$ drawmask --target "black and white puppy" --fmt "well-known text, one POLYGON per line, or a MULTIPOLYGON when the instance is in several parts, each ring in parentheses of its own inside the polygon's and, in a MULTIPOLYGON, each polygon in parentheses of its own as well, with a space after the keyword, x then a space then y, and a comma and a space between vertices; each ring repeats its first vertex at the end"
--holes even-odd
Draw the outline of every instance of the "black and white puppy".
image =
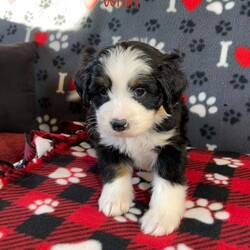
POLYGON ((186 192, 185 167, 187 158, 186 153, 186 132, 185 126, 187 119, 187 112, 182 100, 182 93, 186 85, 185 77, 179 68, 180 56, 175 52, 165 54, 145 43, 137 41, 122 41, 113 46, 107 47, 99 50, 89 47, 83 50, 80 67, 75 76, 75 83, 77 91, 82 98, 85 106, 89 107, 89 112, 87 126, 90 137, 97 151, 98 166, 102 177, 103 187, 99 202, 99 208, 106 216, 118 216, 128 211, 134 198, 134 193, 132 183, 132 168, 137 168, 153 172, 154 176, 151 199, 148 210, 141 219, 141 228, 144 233, 157 236, 171 233, 177 228, 184 213, 186 192))

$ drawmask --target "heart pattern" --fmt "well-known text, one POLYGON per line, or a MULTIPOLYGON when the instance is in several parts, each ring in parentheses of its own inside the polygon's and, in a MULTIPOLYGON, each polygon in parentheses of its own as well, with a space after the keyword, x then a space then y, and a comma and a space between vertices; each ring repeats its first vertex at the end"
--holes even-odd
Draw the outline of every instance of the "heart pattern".
POLYGON ((98 2, 98 0, 86 0, 84 1, 85 7, 88 8, 86 9, 90 11, 94 9, 98 2))
POLYGON ((242 68, 246 68, 250 66, 250 48, 249 48, 242 46, 240 47, 238 47, 235 51, 235 55, 236 61, 240 64, 242 68))
POLYGON ((34 35, 34 39, 38 44, 38 48, 39 48, 43 47, 46 43, 48 39, 48 33, 42 32, 36 32, 34 35))
POLYGON ((195 10, 201 5, 202 1, 203 0, 182 0, 182 2, 184 6, 189 12, 193 12, 195 10))

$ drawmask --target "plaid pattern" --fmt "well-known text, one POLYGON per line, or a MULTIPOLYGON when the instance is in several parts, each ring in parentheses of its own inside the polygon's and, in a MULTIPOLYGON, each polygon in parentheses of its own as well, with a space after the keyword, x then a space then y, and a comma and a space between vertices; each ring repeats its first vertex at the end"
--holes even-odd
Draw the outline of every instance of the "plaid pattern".
MULTIPOLYGON (((29 162, 24 170, 15 170, 15 177, 9 179, 9 183, 0 192, 0 249, 36 249, 40 250, 51 249, 137 249, 228 249, 250 249, 250 243, 250 156, 241 154, 198 150, 194 149, 189 149, 189 163, 187 169, 188 182, 189 186, 188 193, 187 209, 179 230, 165 237, 154 237, 141 233, 138 221, 148 207, 151 173, 135 172, 133 182, 136 195, 136 199, 127 214, 113 218, 104 216, 98 209, 97 203, 101 190, 101 184, 95 163, 95 153, 87 139, 85 130, 65 139, 57 142, 55 148, 45 157, 35 162, 29 162)), ((50 138, 54 137, 50 133, 50 138)))

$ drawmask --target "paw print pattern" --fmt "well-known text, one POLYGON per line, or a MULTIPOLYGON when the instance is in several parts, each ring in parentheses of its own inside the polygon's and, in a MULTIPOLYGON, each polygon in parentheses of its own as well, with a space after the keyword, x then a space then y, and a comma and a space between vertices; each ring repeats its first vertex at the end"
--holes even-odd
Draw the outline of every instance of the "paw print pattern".
POLYGON ((49 8, 51 4, 51 0, 41 0, 40 3, 40 5, 39 6, 44 9, 45 9, 49 8))
POLYGON ((90 157, 96 158, 96 152, 94 148, 92 148, 90 144, 86 142, 83 142, 81 143, 77 146, 75 146, 71 147, 72 152, 72 156, 73 155, 77 157, 85 157, 87 155, 92 156, 90 157))
POLYGON ((0 33, 0 43, 3 41, 4 37, 5 36, 0 33))
POLYGON ((141 171, 140 172, 136 172, 136 174, 137 176, 132 178, 132 181, 133 185, 138 185, 138 188, 142 190, 146 190, 150 189, 152 185, 151 184, 152 180, 153 182, 153 174, 151 172, 147 172, 141 171))
POLYGON ((39 106, 42 108, 48 109, 47 108, 51 107, 51 103, 49 99, 50 98, 44 97, 39 99, 38 100, 39 106))
POLYGON ((72 43, 71 50, 71 51, 77 54, 80 54, 83 48, 83 46, 79 41, 77 42, 73 44, 72 43))
POLYGON ((145 23, 146 30, 149 32, 151 31, 155 32, 156 30, 160 28, 160 24, 159 24, 157 19, 150 19, 149 21, 145 23))
POLYGON ((140 2, 137 7, 134 1, 133 2, 131 7, 131 5, 127 8, 126 12, 130 14, 134 15, 139 12, 140 8, 140 2))
POLYGON ((48 198, 44 200, 37 200, 32 204, 30 204, 28 208, 33 211, 35 215, 38 215, 46 213, 51 213, 55 211, 55 206, 56 208, 59 204, 59 202, 55 200, 53 200, 49 198, 48 198))
POLYGON ((17 31, 17 25, 10 25, 7 29, 7 35, 15 35, 17 31))
POLYGON ((250 1, 246 2, 245 2, 241 5, 240 14, 243 15, 248 15, 246 16, 250 17, 250 1))
POLYGON ((242 161, 238 159, 234 159, 230 157, 224 157, 220 158, 215 158, 213 159, 217 165, 226 165, 232 168, 237 168, 244 165, 244 163, 240 162, 242 161))
POLYGON ((207 10, 216 14, 219 15, 223 13, 223 10, 230 10, 234 8, 235 4, 235 2, 230 0, 206 0, 208 4, 207 4, 206 8, 207 10))
POLYGON ((84 17, 82 21, 83 28, 90 28, 93 21, 90 17, 84 17))
POLYGON ((223 121, 228 122, 232 125, 236 124, 236 123, 240 122, 241 114, 241 113, 236 111, 232 109, 231 109, 228 111, 224 112, 224 114, 223 121))
POLYGON ((209 140, 213 138, 213 136, 217 135, 216 134, 215 129, 213 126, 208 126, 210 125, 206 124, 201 128, 200 127, 200 132, 202 137, 204 137, 209 140))
POLYGON ((115 18, 112 18, 110 22, 108 24, 109 29, 114 32, 115 32, 121 27, 121 23, 119 19, 114 17, 115 18))
POLYGON ((249 101, 245 104, 247 108, 247 112, 250 112, 250 99, 249 97, 249 101))
POLYGON ((228 180, 230 179, 226 176, 216 173, 211 173, 213 174, 206 174, 205 176, 207 180, 212 182, 216 184, 219 184, 228 185, 228 180))
POLYGON ((194 28, 196 25, 191 19, 189 20, 183 19, 185 20, 182 20, 181 24, 179 28, 179 29, 183 31, 183 33, 193 33, 194 29, 194 28))
POLYGON ((212 151, 216 150, 217 149, 217 145, 213 144, 206 144, 207 150, 212 151))
POLYGON ((37 120, 39 124, 39 128, 41 131, 50 132, 56 132, 58 129, 57 123, 57 119, 56 118, 52 118, 52 120, 49 115, 48 116, 47 114, 42 117, 41 116, 37 117, 37 120))
POLYGON ((214 224, 215 220, 215 219, 220 220, 224 220, 229 219, 230 215, 227 211, 223 210, 223 204, 218 202, 209 203, 208 199, 203 199, 201 198, 196 201, 187 201, 186 203, 186 207, 187 209, 184 215, 184 218, 194 219, 206 224, 214 224))
POLYGON ((141 210, 135 207, 135 203, 133 201, 132 204, 128 212, 123 215, 119 216, 115 216, 114 218, 116 221, 124 223, 128 221, 138 222, 139 221, 139 217, 142 213, 141 210))
POLYGON ((28 23, 29 23, 34 19, 33 12, 32 14, 29 10, 28 13, 27 11, 24 17, 24 20, 28 23))
POLYGON ((65 64, 64 58, 60 56, 56 56, 56 58, 52 60, 53 65, 58 69, 61 69, 65 64))
POLYGON ((48 71, 46 70, 39 70, 37 74, 37 80, 40 81, 46 81, 46 80, 48 77, 48 71))
POLYGON ((247 83, 248 85, 248 80, 244 75, 234 74, 232 80, 230 82, 231 86, 232 84, 234 89, 239 89, 244 90, 246 86, 247 83))
POLYGON ((201 86, 204 83, 208 81, 208 79, 205 74, 205 72, 199 71, 198 71, 194 73, 189 77, 192 79, 192 83, 195 85, 197 84, 201 86))
POLYGON ((61 168, 58 168, 52 173, 48 176, 49 178, 54 179, 55 179, 55 182, 60 185, 66 185, 70 183, 78 183, 80 182, 80 178, 82 178, 86 177, 86 175, 83 171, 83 169, 74 167, 69 169, 60 167, 61 168))
POLYGON ((12 11, 8 10, 6 10, 4 14, 3 19, 7 21, 10 21, 13 15, 12 11))
POLYGON ((192 43, 189 44, 190 51, 193 52, 202 52, 205 47, 205 44, 204 39, 200 39, 198 40, 194 39, 193 38, 192 43))
POLYGON ((95 45, 98 46, 101 41, 100 36, 99 34, 90 34, 90 35, 87 39, 89 44, 91 45, 95 45))
POLYGON ((66 21, 64 16, 62 15, 56 15, 58 16, 54 17, 54 21, 55 25, 62 26, 64 24, 65 24, 66 21))
POLYGON ((52 49, 57 52, 62 48, 64 49, 68 47, 69 45, 69 43, 67 41, 69 36, 67 34, 63 35, 60 31, 56 33, 56 36, 55 34, 51 34, 49 38, 50 41, 49 46, 52 49))
POLYGON ((216 33, 222 35, 222 36, 226 36, 228 33, 229 32, 232 30, 232 27, 230 22, 225 22, 227 21, 223 20, 219 22, 215 27, 216 33))
POLYGON ((212 96, 208 98, 205 92, 201 92, 198 96, 198 98, 195 96, 194 95, 190 96, 189 101, 190 104, 192 105, 190 109, 190 112, 194 113, 201 117, 205 117, 207 113, 210 114, 215 114, 218 110, 219 109, 215 106, 214 105, 216 101, 216 97, 212 96))

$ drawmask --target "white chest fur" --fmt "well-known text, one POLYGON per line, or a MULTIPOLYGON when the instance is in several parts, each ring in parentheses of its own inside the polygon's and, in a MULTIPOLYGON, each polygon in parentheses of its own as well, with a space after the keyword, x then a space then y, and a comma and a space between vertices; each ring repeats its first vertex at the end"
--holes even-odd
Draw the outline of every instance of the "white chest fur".
POLYGON ((159 133, 155 132, 155 131, 134 137, 124 138, 120 137, 108 136, 103 136, 100 142, 107 146, 112 146, 119 150, 121 154, 122 153, 126 154, 131 157, 135 164, 135 167, 146 170, 151 170, 152 165, 153 165, 157 158, 157 153, 154 151, 155 147, 159 146, 161 147, 165 145, 169 144, 169 139, 175 135, 175 130, 171 130, 171 131, 159 133))

